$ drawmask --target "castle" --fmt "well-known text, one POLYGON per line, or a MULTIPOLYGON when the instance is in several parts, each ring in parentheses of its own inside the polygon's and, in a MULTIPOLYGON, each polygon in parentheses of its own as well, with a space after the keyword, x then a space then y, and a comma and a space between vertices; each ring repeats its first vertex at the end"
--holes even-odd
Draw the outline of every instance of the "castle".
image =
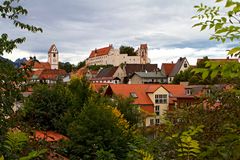
POLYGON ((91 51, 89 58, 86 60, 86 64, 87 66, 94 65, 109 65, 118 66, 121 64, 145 64, 150 63, 150 59, 148 57, 148 49, 147 44, 141 44, 139 48, 138 48, 136 52, 138 54, 135 56, 130 56, 127 54, 120 54, 120 50, 119 49, 115 49, 111 44, 107 47, 102 48, 91 51))

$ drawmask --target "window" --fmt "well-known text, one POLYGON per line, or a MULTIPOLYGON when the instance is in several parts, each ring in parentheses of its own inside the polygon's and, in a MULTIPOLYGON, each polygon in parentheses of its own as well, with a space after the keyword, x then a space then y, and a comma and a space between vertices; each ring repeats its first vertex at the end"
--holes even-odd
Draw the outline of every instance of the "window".
POLYGON ((160 106, 158 105, 159 106, 155 106, 155 111, 156 115, 160 115, 160 106))
POLYGON ((155 122, 156 125, 160 124, 160 119, 156 119, 156 124, 155 122))
POLYGON ((184 63, 184 68, 187 68, 188 64, 187 66, 187 63, 184 63))
POLYGON ((150 125, 154 125, 154 119, 150 119, 150 125))
POLYGON ((54 52, 53 57, 56 57, 55 53, 54 52))
POLYGON ((130 93, 131 97, 136 98, 138 97, 136 93, 134 92, 132 92, 130 93))
POLYGON ((158 104, 167 104, 167 94, 158 94, 160 95, 155 95, 155 103, 158 104))
POLYGON ((191 95, 192 94, 191 89, 186 89, 186 95, 191 95))

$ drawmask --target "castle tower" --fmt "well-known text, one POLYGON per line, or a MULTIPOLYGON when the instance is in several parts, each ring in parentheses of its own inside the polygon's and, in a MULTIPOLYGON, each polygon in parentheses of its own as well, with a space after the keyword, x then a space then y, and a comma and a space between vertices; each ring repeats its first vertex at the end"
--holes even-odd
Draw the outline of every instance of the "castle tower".
POLYGON ((59 57, 58 51, 55 44, 53 44, 50 48, 48 52, 48 62, 51 66, 51 69, 58 69, 59 57))
POLYGON ((138 54, 140 57, 140 63, 143 64, 149 63, 148 54, 148 49, 147 44, 141 44, 139 49, 138 50, 138 54))

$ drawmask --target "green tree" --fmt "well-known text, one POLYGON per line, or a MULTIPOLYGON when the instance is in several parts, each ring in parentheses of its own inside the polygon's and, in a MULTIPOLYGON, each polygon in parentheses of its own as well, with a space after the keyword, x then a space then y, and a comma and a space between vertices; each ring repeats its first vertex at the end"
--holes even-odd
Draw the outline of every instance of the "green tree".
MULTIPOLYGON (((229 49, 228 54, 230 56, 240 57, 240 46, 239 42, 240 36, 240 15, 239 17, 240 9, 240 2, 232 0, 216 0, 216 4, 222 3, 225 5, 215 6, 211 7, 206 5, 201 4, 193 7, 197 9, 197 15, 192 17, 195 19, 198 19, 200 22, 194 25, 193 27, 201 26, 201 31, 208 28, 214 31, 212 35, 211 34, 210 40, 215 40, 220 41, 223 43, 226 41, 231 41, 236 47, 229 49)), ((240 76, 238 71, 240 67, 239 63, 235 62, 230 62, 226 64, 222 64, 209 62, 205 64, 211 69, 200 69, 194 70, 198 73, 202 73, 203 79, 207 78, 209 74, 212 79, 220 74, 222 78, 229 79, 237 78, 240 76)))
POLYGON ((119 50, 120 48, 120 54, 128 54, 128 56, 136 56, 137 55, 135 51, 134 53, 134 48, 129 46, 120 46, 119 50))
POLYGON ((35 128, 46 130, 57 130, 61 132, 65 130, 61 124, 60 118, 61 120, 61 118, 67 110, 68 108, 72 106, 73 98, 71 93, 68 89, 68 88, 60 84, 57 84, 49 88, 49 86, 43 84, 34 87, 32 95, 29 96, 25 101, 23 111, 22 110, 24 121, 26 122, 31 126, 35 128))
POLYGON ((82 111, 76 120, 70 124, 68 130, 68 134, 71 139, 73 144, 72 144, 70 152, 72 158, 81 159, 79 158, 88 159, 94 159, 98 156, 102 156, 106 154, 107 150, 107 156, 116 157, 116 159, 124 159, 127 155, 128 149, 129 151, 128 143, 131 142, 132 136, 131 130, 129 130, 129 125, 118 110, 104 103, 105 100, 102 100, 94 97, 83 107, 82 111), (99 152, 104 150, 104 153, 99 152))
POLYGON ((74 67, 74 65, 69 62, 63 63, 64 62, 59 62, 59 68, 64 70, 68 73, 72 72, 74 67))

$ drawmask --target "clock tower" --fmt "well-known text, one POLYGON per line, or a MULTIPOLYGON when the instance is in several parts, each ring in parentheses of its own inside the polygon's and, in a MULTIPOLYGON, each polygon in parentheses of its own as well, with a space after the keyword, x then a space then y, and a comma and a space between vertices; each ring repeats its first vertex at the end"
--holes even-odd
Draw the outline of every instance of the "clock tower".
POLYGON ((55 44, 53 44, 50 48, 48 52, 48 62, 50 65, 52 70, 53 69, 58 69, 59 57, 58 51, 55 44))

